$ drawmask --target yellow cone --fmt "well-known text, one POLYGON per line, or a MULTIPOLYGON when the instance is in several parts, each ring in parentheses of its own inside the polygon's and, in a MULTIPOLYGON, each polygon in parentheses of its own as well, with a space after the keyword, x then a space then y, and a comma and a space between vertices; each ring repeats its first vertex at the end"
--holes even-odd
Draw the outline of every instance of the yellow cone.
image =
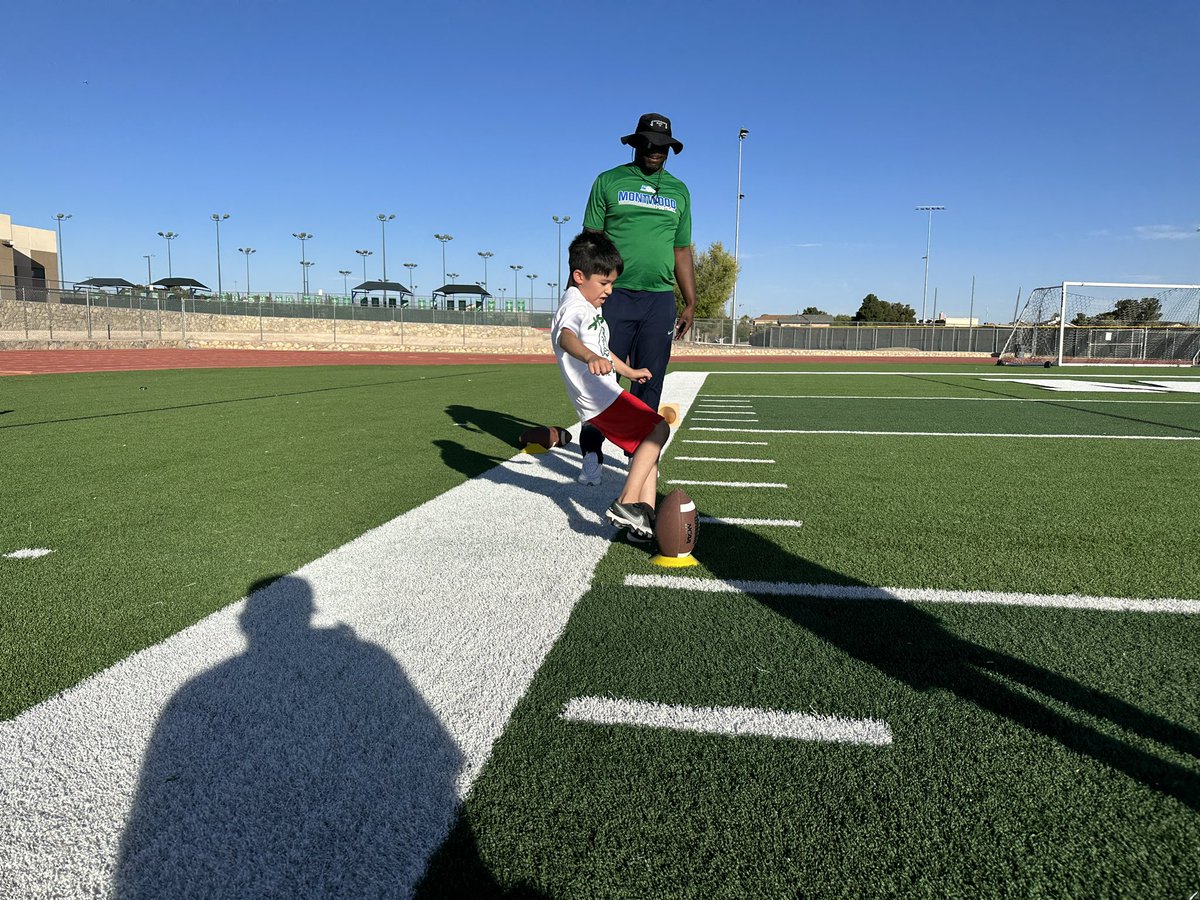
POLYGON ((657 554, 650 559, 651 563, 662 567, 675 568, 690 567, 700 565, 690 553, 677 557, 670 557, 657 554))
POLYGON ((667 422, 672 427, 676 427, 679 417, 680 412, 678 403, 667 403, 661 405, 658 412, 667 422))

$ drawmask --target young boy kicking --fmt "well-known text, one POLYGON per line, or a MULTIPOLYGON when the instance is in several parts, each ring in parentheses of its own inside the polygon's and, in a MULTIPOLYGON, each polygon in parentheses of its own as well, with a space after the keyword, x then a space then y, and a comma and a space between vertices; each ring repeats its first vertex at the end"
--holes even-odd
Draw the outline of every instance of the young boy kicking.
POLYGON ((582 421, 597 428, 610 441, 632 455, 624 488, 605 516, 619 529, 628 529, 635 537, 646 540, 653 536, 653 515, 656 499, 659 456, 669 434, 669 425, 655 411, 618 385, 617 374, 642 384, 653 376, 649 369, 632 369, 623 361, 612 357, 608 345, 608 328, 600 310, 623 269, 623 261, 613 242, 603 233, 583 232, 570 243, 568 259, 571 281, 551 325, 552 343, 569 396, 582 421))

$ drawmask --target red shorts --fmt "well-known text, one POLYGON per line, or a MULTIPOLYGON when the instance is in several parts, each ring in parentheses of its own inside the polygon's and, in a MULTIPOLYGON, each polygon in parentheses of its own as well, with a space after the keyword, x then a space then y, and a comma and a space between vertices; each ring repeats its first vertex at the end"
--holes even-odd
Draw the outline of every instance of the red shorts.
POLYGON ((649 433, 664 419, 642 401, 626 391, 622 391, 615 401, 600 414, 589 420, 589 424, 595 426, 608 440, 628 453, 632 454, 649 433))

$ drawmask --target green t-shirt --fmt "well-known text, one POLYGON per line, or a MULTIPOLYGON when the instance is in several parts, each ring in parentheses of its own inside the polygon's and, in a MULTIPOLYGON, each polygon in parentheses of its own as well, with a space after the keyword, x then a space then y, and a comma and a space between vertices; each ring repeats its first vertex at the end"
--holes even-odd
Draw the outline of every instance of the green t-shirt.
POLYGON ((600 173, 593 184, 586 209, 583 225, 585 229, 605 232, 617 247, 624 261, 624 271, 615 286, 630 290, 651 291, 671 291, 675 283, 674 248, 689 247, 691 243, 691 211, 690 194, 685 184, 664 169, 649 177, 633 162, 600 173))

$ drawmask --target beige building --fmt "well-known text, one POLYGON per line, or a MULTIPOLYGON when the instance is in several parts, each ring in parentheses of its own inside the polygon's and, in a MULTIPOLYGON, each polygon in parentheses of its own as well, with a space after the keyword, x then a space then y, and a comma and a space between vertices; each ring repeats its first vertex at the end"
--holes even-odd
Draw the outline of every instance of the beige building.
POLYGON ((13 299, 21 294, 21 289, 42 289, 58 287, 59 275, 58 251, 55 231, 13 224, 10 215, 0 214, 0 298, 13 299))

